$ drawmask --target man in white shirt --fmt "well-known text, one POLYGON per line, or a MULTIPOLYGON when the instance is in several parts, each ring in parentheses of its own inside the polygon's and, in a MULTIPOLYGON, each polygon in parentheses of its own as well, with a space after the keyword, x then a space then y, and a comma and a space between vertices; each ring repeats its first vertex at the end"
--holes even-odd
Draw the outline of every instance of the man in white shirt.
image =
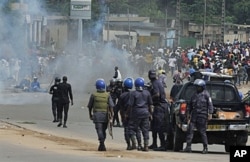
POLYGON ((163 68, 166 63, 166 61, 160 57, 156 57, 153 61, 154 61, 154 65, 155 69, 159 69, 159 67, 163 68))
POLYGON ((120 72, 117 66, 115 68, 115 73, 113 77, 114 79, 118 80, 122 80, 122 77, 120 72))
POLYGON ((175 70, 176 62, 177 61, 175 57, 171 56, 168 61, 171 72, 171 76, 173 76, 175 70))

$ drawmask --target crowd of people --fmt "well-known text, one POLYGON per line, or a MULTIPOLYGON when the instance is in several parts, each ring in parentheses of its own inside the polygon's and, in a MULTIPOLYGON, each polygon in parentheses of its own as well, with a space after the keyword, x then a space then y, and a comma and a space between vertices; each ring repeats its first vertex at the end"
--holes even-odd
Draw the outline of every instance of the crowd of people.
MULTIPOLYGON (((173 79, 174 85, 171 89, 170 96, 172 100, 178 91, 184 79, 198 71, 207 71, 224 74, 232 75, 235 79, 235 84, 239 85, 244 84, 248 84, 250 73, 250 61, 249 52, 250 42, 242 43, 235 39, 233 43, 228 42, 221 44, 212 42, 203 47, 194 48, 192 47, 184 49, 179 47, 175 49, 163 48, 156 48, 148 46, 144 49, 135 49, 124 53, 127 59, 126 64, 135 68, 132 75, 142 76, 146 73, 148 74, 149 84, 145 83, 144 77, 137 77, 134 81, 132 77, 122 80, 122 75, 117 65, 115 68, 115 74, 108 85, 103 78, 96 81, 96 92, 91 94, 88 105, 90 119, 94 122, 100 144, 98 148, 99 151, 106 151, 105 141, 106 137, 106 130, 108 127, 108 113, 111 113, 113 118, 112 122, 114 126, 120 127, 124 127, 124 137, 127 144, 127 150, 132 150, 136 149, 144 151, 151 149, 157 151, 166 151, 168 147, 167 141, 167 137, 171 130, 169 122, 169 103, 166 99, 166 95, 165 88, 168 86, 166 80, 168 75, 173 79), (149 146, 150 130, 152 133, 152 144, 149 146), (159 139, 160 144, 156 143, 159 139)), ((62 77, 63 82, 58 78, 55 79, 55 83, 50 89, 50 94, 52 94, 52 113, 54 118, 53 122, 59 122, 57 126, 67 128, 66 124, 68 115, 69 104, 73 105, 73 96, 71 86, 67 81, 67 76, 62 77)), ((17 87, 27 91, 36 92, 43 92, 36 76, 32 83, 25 77, 17 87)), ((203 153, 207 153, 207 145, 205 141, 203 153)), ((185 151, 190 152, 192 146, 188 145, 185 151)), ((190 134, 189 141, 192 139, 190 134)))
POLYGON ((231 43, 228 41, 225 43, 220 43, 212 42, 203 47, 193 48, 195 47, 183 48, 179 47, 171 50, 167 48, 160 48, 156 49, 152 47, 148 47, 143 50, 136 50, 133 56, 134 62, 139 65, 138 67, 138 71, 143 71, 145 68, 145 71, 152 68, 157 69, 160 67, 164 69, 167 74, 169 73, 172 77, 176 70, 183 73, 184 78, 189 74, 195 71, 208 71, 235 76, 235 83, 238 85, 247 84, 250 78, 250 64, 249 55, 250 41, 245 42, 241 42, 236 39, 231 43))
MULTIPOLYGON (((95 108, 95 102, 103 102, 102 114, 107 112, 106 106, 112 107, 114 116, 113 125, 124 128, 124 138, 127 144, 127 150, 138 150, 147 151, 150 149, 157 151, 166 151, 168 147, 167 137, 171 130, 169 122, 169 103, 166 99, 166 95, 164 87, 166 88, 166 78, 168 74, 173 80, 174 84, 171 89, 170 98, 174 101, 174 97, 180 88, 184 80, 194 73, 202 71, 213 72, 219 74, 225 74, 233 76, 235 85, 248 84, 250 72, 250 67, 249 52, 250 42, 243 43, 235 39, 233 43, 228 42, 223 44, 212 42, 204 47, 194 48, 191 47, 186 49, 178 48, 174 50, 170 51, 160 48, 157 51, 149 47, 141 51, 138 49, 129 55, 128 60, 131 64, 137 65, 138 74, 141 76, 148 70, 148 79, 151 81, 149 85, 146 84, 144 78, 139 77, 134 80, 131 78, 127 78, 122 81, 121 78, 117 79, 112 78, 109 85, 103 86, 101 90, 98 86, 99 79, 96 83, 97 93, 103 93, 109 97, 101 101, 100 96, 92 94, 88 106, 91 120, 93 114, 99 112, 95 108), (149 146, 150 130, 152 133, 152 144, 149 146), (117 111, 120 111, 121 121, 117 118, 117 111), (156 144, 159 137, 160 145, 156 144), (121 91, 116 91, 118 86, 121 91), (133 86, 136 88, 132 91, 133 86), (106 99, 110 99, 108 103, 106 99)), ((189 122, 190 128, 187 134, 187 147, 182 151, 191 152, 191 146, 193 135, 193 128, 198 126, 203 140, 203 148, 202 153, 208 153, 206 130, 206 121, 210 119, 210 116, 206 116, 197 112, 196 116, 189 122)), ((201 107, 202 111, 212 113, 213 109, 211 98, 205 89, 205 82, 199 78, 193 81, 197 88, 197 92, 192 96, 192 100, 197 101, 205 97, 209 104, 201 107)), ((106 138, 107 120, 103 121, 101 126, 99 121, 94 120, 95 126, 98 136, 100 142, 99 151, 107 151, 104 143, 106 138)), ((194 103, 193 107, 197 107, 197 103, 194 103)), ((104 85, 106 85, 105 81, 101 79, 104 85)), ((191 106, 190 112, 193 111, 191 106)), ((118 76, 116 71, 116 76, 118 76)))

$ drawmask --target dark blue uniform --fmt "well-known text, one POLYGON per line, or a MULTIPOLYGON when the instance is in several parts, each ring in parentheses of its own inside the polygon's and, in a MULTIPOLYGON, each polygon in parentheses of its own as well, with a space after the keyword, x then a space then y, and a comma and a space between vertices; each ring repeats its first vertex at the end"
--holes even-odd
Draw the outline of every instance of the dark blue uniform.
POLYGON ((159 137, 161 144, 160 148, 163 150, 166 150, 166 142, 165 133, 168 133, 169 129, 169 104, 167 103, 165 93, 164 88, 162 84, 158 79, 153 79, 155 80, 151 80, 152 87, 150 91, 153 101, 154 108, 153 115, 153 119, 151 123, 151 127, 153 140, 153 144, 149 147, 152 149, 158 148, 157 147, 157 135, 158 133, 159 137))
MULTIPOLYGON (((130 93, 132 93, 128 90, 125 90, 120 96, 118 100, 118 102, 116 106, 120 111, 122 123, 124 128, 124 134, 125 140, 127 144, 127 150, 131 150, 133 148, 131 148, 129 132, 128 125, 129 127, 129 117, 125 117, 126 113, 128 113, 129 105, 130 93)), ((141 149, 141 133, 139 129, 136 134, 138 145, 138 149, 141 149)))
POLYGON ((116 86, 114 92, 114 94, 117 100, 118 98, 118 101, 113 104, 115 104, 114 111, 113 124, 116 122, 116 126, 115 124, 114 126, 120 127, 121 126, 119 117, 119 113, 120 109, 119 106, 116 105, 118 103, 120 96, 123 92, 122 82, 120 81, 116 81, 116 86))
POLYGON ((202 139, 204 148, 207 148, 208 141, 207 140, 206 130, 208 117, 208 114, 212 114, 213 112, 213 106, 211 98, 209 94, 206 90, 203 90, 203 91, 199 93, 195 93, 191 98, 191 99, 188 111, 191 117, 187 133, 187 139, 186 137, 187 146, 186 150, 191 150, 191 146, 193 137, 193 129, 195 128, 200 132, 202 139))
POLYGON ((110 93, 112 99, 114 104, 116 104, 117 96, 115 92, 115 87, 116 89, 115 81, 114 83, 110 83, 110 85, 108 85, 106 91, 110 93))
POLYGON ((115 105, 114 109, 114 113, 113 122, 114 126, 119 126, 118 127, 120 126, 120 122, 118 114, 119 110, 119 109, 116 105, 118 101, 117 101, 119 98, 122 92, 122 85, 118 85, 117 82, 111 82, 109 86, 107 86, 107 92, 109 92, 113 101, 114 105, 115 105), (115 124, 116 121, 116 125, 115 124))
POLYGON ((153 102, 150 93, 146 90, 135 90, 137 91, 132 91, 130 94, 130 98, 129 105, 131 109, 129 116, 130 120, 129 121, 129 127, 128 125, 129 130, 129 134, 133 141, 139 128, 141 129, 143 137, 144 143, 144 150, 147 151, 149 136, 149 119, 151 115, 150 108, 153 104, 153 102))

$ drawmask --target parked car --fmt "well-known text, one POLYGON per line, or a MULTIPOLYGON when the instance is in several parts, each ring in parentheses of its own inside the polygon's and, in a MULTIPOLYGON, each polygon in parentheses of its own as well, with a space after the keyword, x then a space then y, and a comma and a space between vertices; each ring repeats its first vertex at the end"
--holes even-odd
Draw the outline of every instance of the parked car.
MULTIPOLYGON (((214 76, 210 75, 208 81, 206 81, 206 88, 210 95, 212 99, 214 110, 212 117, 212 119, 208 121, 207 130, 208 144, 219 144, 225 146, 225 151, 229 153, 231 145, 239 145, 243 146, 246 145, 248 138, 248 132, 250 132, 249 122, 250 116, 250 108, 249 103, 243 101, 240 97, 237 87, 229 80, 233 78, 230 76, 224 76, 220 77, 217 75, 214 76)), ((186 133, 188 125, 187 116, 187 110, 191 97, 196 91, 195 85, 191 82, 186 82, 183 86, 179 92, 176 96, 174 101, 171 106, 171 118, 172 134, 170 134, 168 140, 170 147, 175 151, 179 151, 183 149, 183 144, 186 140, 186 133)), ((202 143, 202 141, 198 131, 194 131, 194 137, 192 143, 202 143)))

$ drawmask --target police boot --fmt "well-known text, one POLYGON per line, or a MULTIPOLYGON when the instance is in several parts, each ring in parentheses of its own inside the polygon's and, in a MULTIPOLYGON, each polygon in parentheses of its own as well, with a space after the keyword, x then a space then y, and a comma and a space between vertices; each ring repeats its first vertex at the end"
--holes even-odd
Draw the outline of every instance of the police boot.
POLYGON ((104 142, 100 142, 98 149, 98 151, 106 151, 106 148, 104 142))
POLYGON ((142 150, 142 147, 141 142, 138 142, 138 145, 137 150, 140 151, 142 150))
POLYGON ((155 151, 166 151, 167 150, 165 146, 161 146, 156 148, 152 149, 155 151))
POLYGON ((131 137, 132 145, 130 149, 131 150, 137 149, 136 148, 136 139, 135 135, 132 135, 131 137))
POLYGON ((153 141, 152 145, 149 146, 149 149, 153 149, 157 148, 157 135, 156 137, 155 133, 153 133, 153 141))
POLYGON ((204 144, 203 147, 202 154, 207 154, 208 153, 208 149, 206 144, 204 144))
POLYGON ((142 151, 146 151, 146 153, 149 149, 148 144, 148 140, 144 140, 144 149, 143 147, 142 151))
POLYGON ((59 124, 56 126, 61 127, 62 125, 62 119, 59 119, 59 124))
POLYGON ((64 121, 63 128, 67 128, 66 123, 66 121, 64 121))
POLYGON ((192 152, 191 145, 189 144, 187 144, 186 148, 182 151, 190 153, 192 152))
POLYGON ((157 151, 166 151, 167 150, 166 147, 166 143, 164 139, 161 139, 161 143, 160 147, 155 148, 152 150, 157 151))
POLYGON ((127 141, 127 146, 126 150, 131 150, 131 146, 130 141, 127 141))
POLYGON ((153 149, 157 148, 157 144, 154 144, 154 143, 148 147, 150 148, 148 149, 153 149))

